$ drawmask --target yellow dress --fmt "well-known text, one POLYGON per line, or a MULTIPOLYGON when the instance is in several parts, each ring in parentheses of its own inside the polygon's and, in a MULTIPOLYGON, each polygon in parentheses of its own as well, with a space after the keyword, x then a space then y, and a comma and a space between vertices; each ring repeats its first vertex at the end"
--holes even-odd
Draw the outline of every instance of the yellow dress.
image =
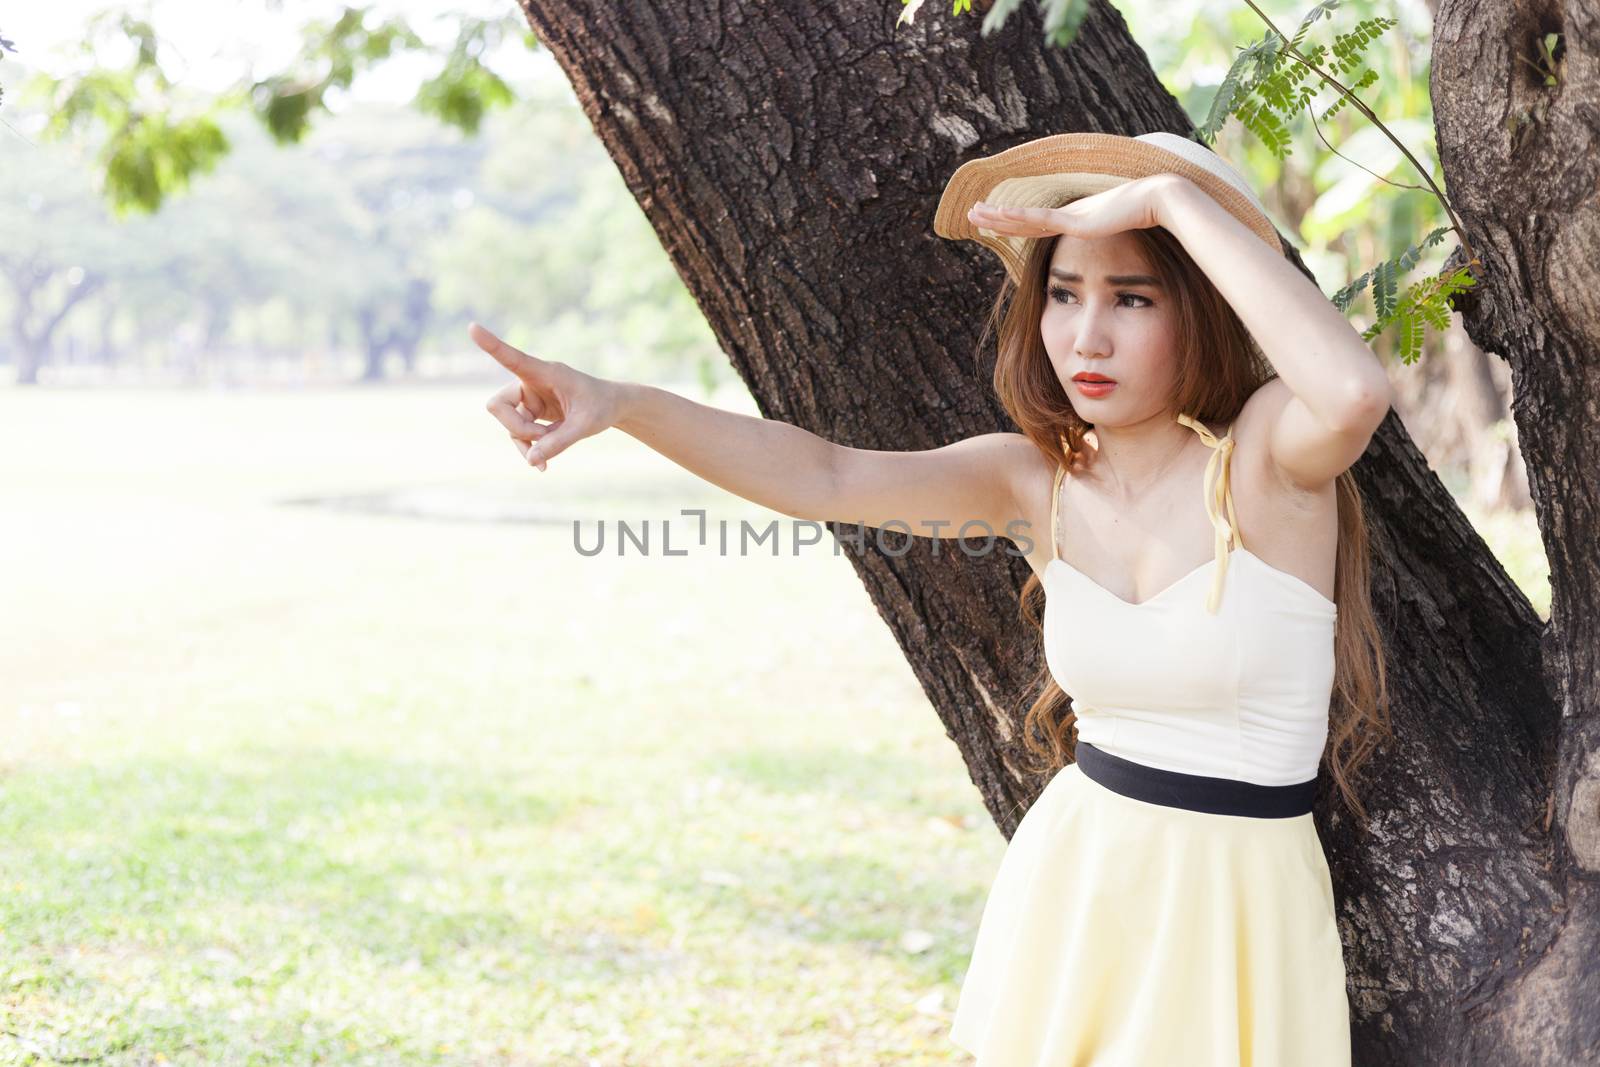
POLYGON ((1078 760, 1056 773, 1013 833, 987 898, 949 1037, 988 1067, 1349 1067, 1351 1054, 1346 976, 1329 869, 1311 813, 1331 697, 1336 606, 1313 587, 1244 550, 1227 481, 1233 427, 1220 440, 1193 418, 1178 416, 1215 449, 1204 479, 1204 502, 1217 532, 1216 556, 1140 604, 1121 600, 1053 554, 1045 573, 1044 641, 1048 665, 1078 714, 1078 760))

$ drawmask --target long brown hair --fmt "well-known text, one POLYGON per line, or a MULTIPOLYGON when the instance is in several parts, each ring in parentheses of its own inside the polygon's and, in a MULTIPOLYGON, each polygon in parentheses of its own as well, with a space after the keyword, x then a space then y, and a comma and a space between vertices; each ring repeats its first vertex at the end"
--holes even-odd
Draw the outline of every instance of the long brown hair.
MULTIPOLYGON (((1354 476, 1347 470, 1336 478, 1338 537, 1335 585, 1335 672, 1328 739, 1323 756, 1342 798, 1361 823, 1367 816, 1354 788, 1354 773, 1390 731, 1383 643, 1373 616, 1369 588, 1369 547, 1361 495, 1354 476)), ((1229 304, 1170 231, 1156 227, 1132 230, 1149 265, 1175 300, 1178 364, 1170 407, 1205 422, 1232 423, 1254 390, 1277 373, 1251 345, 1248 332, 1229 304)), ((1020 428, 1050 460, 1074 469, 1085 460, 1084 435, 1091 425, 1077 416, 1048 358, 1039 329, 1055 239, 1033 239, 1019 286, 1007 278, 996 298, 984 332, 984 342, 998 327, 998 353, 992 381, 999 399, 1020 428)), ((1030 691, 1041 688, 1027 711, 1023 731, 1025 747, 1035 758, 1035 773, 1049 773, 1075 761, 1074 712, 1041 657, 1040 671, 1030 691)), ((1038 633, 1042 650, 1043 585, 1035 572, 1020 592, 1020 614, 1038 633)))

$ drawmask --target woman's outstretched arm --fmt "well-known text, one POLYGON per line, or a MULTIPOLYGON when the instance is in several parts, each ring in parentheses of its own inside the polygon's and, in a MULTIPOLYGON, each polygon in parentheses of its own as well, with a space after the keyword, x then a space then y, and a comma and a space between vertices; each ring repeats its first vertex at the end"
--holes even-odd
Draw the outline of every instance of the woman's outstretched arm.
POLYGON ((917 536, 956 537, 963 523, 977 520, 988 529, 968 529, 967 535, 980 539, 986 532, 1007 537, 1006 524, 1019 517, 1012 486, 1028 455, 1038 451, 1022 434, 994 433, 967 438, 936 449, 908 451, 862 449, 836 444, 803 429, 785 423, 710 407, 652 386, 622 382, 627 395, 617 427, 706 480, 740 496, 790 516, 821 522, 835 521, 877 527, 898 519, 917 536))
POLYGON ((791 517, 878 527, 897 519, 918 536, 951 537, 963 535, 962 525, 978 521, 963 534, 980 540, 988 533, 1015 539, 1021 514, 1016 487, 1043 464, 1034 445, 1021 434, 996 433, 975 436, 933 450, 877 451, 839 445, 794 425, 705 405, 652 385, 603 380, 556 361, 542 360, 507 345, 478 326, 469 335, 518 378, 492 396, 487 409, 504 424, 528 462, 542 467, 576 441, 610 427, 622 430, 697 476, 741 497, 791 517))

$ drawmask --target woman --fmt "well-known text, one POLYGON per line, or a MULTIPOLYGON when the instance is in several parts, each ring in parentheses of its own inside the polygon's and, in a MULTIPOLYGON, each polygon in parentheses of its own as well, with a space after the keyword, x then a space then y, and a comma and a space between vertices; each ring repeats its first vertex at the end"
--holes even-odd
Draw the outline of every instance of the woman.
POLYGON ((1297 1067, 1348 1067, 1350 1056, 1345 974, 1328 867, 1310 814, 1323 758, 1346 806, 1362 818, 1351 775, 1387 729, 1381 648, 1369 607, 1360 499, 1349 471, 1390 407, 1391 390, 1377 356, 1321 293, 1283 258, 1276 231, 1242 178, 1205 147, 1171 134, 1058 134, 965 164, 952 176, 936 213, 935 231, 994 250, 1008 270, 993 316, 1000 324, 994 388, 1022 432, 986 434, 919 453, 842 448, 794 426, 716 410, 643 385, 609 382, 517 352, 474 324, 470 336, 517 376, 488 403, 528 461, 542 470, 575 441, 614 425, 722 488, 786 514, 821 521, 984 523, 997 532, 1018 516, 1041 536, 1018 540, 1035 572, 1023 589, 1023 616, 1040 629, 1047 675, 1022 737, 1052 777, 1014 831, 987 900, 950 1035, 984 1067, 1293 1064, 1297 1067))

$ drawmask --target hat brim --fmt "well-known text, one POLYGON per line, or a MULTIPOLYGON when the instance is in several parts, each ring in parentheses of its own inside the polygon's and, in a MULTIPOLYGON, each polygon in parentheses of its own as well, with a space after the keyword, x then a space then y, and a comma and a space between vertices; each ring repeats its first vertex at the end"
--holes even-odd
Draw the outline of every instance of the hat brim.
POLYGON ((961 165, 948 180, 935 213, 934 230, 940 237, 973 240, 996 253, 1013 281, 1019 283, 1031 238, 1006 235, 975 226, 967 215, 979 200, 1001 206, 1056 207, 1078 197, 1090 195, 1139 178, 1162 173, 1178 173, 1204 190, 1278 254, 1285 254, 1278 231, 1253 195, 1201 164, 1146 141, 1114 134, 1080 132, 1046 136, 961 165))

